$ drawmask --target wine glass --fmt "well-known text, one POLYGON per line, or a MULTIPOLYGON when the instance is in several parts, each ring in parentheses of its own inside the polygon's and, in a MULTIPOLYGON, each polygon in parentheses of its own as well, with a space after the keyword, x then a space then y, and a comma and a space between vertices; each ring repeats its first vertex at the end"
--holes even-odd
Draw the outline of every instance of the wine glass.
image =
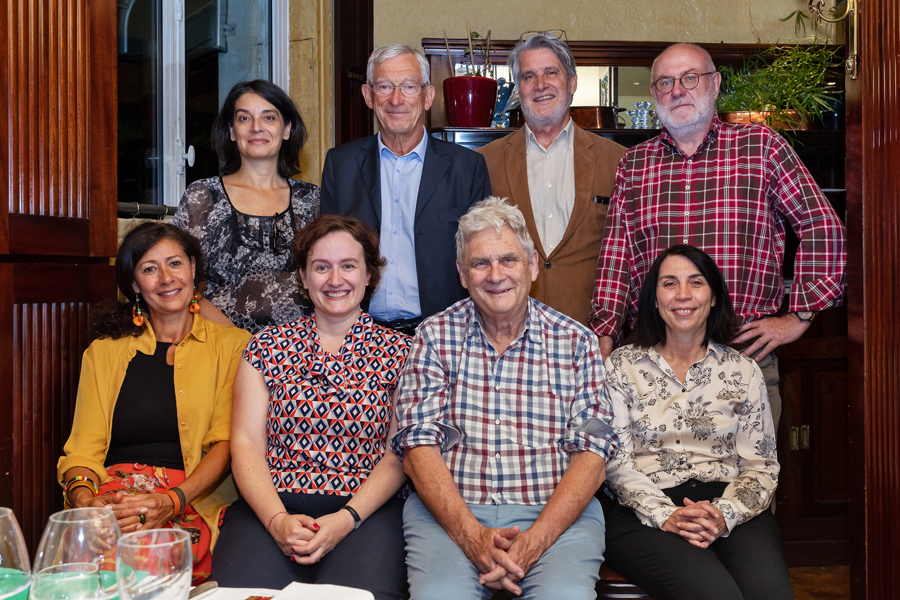
POLYGON ((0 600, 13 597, 21 594, 23 600, 26 594, 22 593, 29 588, 31 580, 31 571, 29 558, 23 537, 15 516, 10 508, 0 507, 0 600))
POLYGON ((120 600, 186 600, 190 590, 192 574, 192 554, 190 534, 180 529, 156 529, 136 532, 125 535, 119 540, 116 564, 116 574, 120 600))
POLYGON ((51 515, 40 542, 35 560, 33 579, 30 594, 31 600, 109 600, 116 595, 114 568, 116 546, 121 533, 112 509, 108 507, 90 507, 66 510, 51 515))

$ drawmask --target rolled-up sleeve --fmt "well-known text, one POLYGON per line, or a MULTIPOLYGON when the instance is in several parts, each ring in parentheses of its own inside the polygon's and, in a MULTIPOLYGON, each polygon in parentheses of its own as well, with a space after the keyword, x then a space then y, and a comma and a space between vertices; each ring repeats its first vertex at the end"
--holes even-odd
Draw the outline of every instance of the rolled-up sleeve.
POLYGON ((614 457, 618 446, 618 438, 612 426, 613 412, 606 384, 605 369, 597 340, 594 336, 586 336, 580 340, 575 356, 576 393, 571 406, 569 422, 563 440, 563 450, 570 454, 574 452, 589 451, 598 455, 608 462, 614 457))
POLYGON ((426 445, 439 445, 442 453, 459 442, 460 432, 447 422, 448 406, 450 391, 450 384, 447 367, 441 361, 429 340, 427 334, 420 333, 413 340, 410 355, 402 371, 398 387, 397 418, 397 431, 390 441, 391 450, 402 461, 406 449, 426 445))

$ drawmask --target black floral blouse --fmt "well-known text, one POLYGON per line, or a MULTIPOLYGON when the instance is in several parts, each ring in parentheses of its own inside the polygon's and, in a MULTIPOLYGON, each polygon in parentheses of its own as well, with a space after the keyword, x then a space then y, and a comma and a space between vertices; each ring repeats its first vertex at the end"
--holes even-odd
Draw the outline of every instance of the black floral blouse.
POLYGON ((194 182, 185 191, 174 219, 175 225, 193 235, 200 241, 207 263, 207 283, 204 295, 237 326, 255 333, 268 326, 297 320, 310 312, 303 303, 299 288, 299 277, 290 251, 296 233, 319 215, 320 189, 315 185, 288 178, 291 189, 291 206, 282 213, 271 216, 254 216, 239 212, 232 205, 219 176, 194 182))

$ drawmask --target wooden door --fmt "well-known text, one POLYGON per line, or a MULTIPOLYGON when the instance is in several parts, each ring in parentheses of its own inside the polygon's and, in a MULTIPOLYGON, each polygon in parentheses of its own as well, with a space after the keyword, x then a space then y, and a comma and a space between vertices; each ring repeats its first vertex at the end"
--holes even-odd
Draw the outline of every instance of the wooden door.
POLYGON ((372 114, 365 103, 361 90, 366 80, 366 67, 368 58, 374 49, 374 11, 373 0, 337 0, 333 3, 334 39, 335 147, 350 141, 371 135, 373 131, 373 121, 372 114))
POLYGON ((900 4, 895 0, 866 0, 860 3, 860 70, 858 80, 847 79, 849 273, 848 284, 849 344, 851 523, 853 545, 851 557, 852 598, 886 599, 900 598, 900 409, 900 277, 900 120, 900 93, 897 76, 900 71, 900 4))
POLYGON ((4 181, 0 191, 0 505, 12 508, 21 524, 31 554, 35 551, 49 513, 62 509, 61 491, 55 480, 55 466, 69 431, 90 308, 97 301, 116 297, 110 257, 116 252, 116 0, 0 0, 0 26, 6 34, 0 48, 0 159, 4 181))

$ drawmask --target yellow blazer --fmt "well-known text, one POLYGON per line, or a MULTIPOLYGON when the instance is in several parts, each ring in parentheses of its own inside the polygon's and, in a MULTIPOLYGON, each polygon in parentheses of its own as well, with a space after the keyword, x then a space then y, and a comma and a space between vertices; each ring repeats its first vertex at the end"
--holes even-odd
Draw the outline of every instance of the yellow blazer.
POLYGON ((616 167, 627 148, 584 130, 575 125, 573 140, 575 180, 575 200, 573 210, 563 239, 549 255, 545 252, 537 233, 528 186, 526 152, 526 135, 524 127, 514 133, 493 142, 477 150, 486 158, 493 196, 508 197, 522 211, 539 256, 539 274, 531 289, 531 296, 583 324, 588 326, 596 269, 608 205, 604 203, 612 196, 616 167), (594 201, 595 196, 599 196, 600 203, 594 201))
MULTIPOLYGON (((212 445, 230 439, 230 430, 233 380, 244 348, 251 335, 244 329, 223 327, 208 321, 196 313, 190 334, 175 348, 174 377, 181 449, 185 467, 185 475, 189 476, 212 445)), ((137 352, 152 355, 157 347, 155 335, 149 323, 142 336, 95 340, 84 353, 71 434, 64 448, 65 455, 58 461, 57 477, 62 486, 67 470, 75 466, 91 469, 103 483, 109 480, 104 463, 109 446, 114 409, 128 365, 137 352)), ((191 503, 211 529, 213 546, 218 536, 218 517, 221 509, 239 497, 233 479, 230 474, 217 488, 197 498, 191 503)))

